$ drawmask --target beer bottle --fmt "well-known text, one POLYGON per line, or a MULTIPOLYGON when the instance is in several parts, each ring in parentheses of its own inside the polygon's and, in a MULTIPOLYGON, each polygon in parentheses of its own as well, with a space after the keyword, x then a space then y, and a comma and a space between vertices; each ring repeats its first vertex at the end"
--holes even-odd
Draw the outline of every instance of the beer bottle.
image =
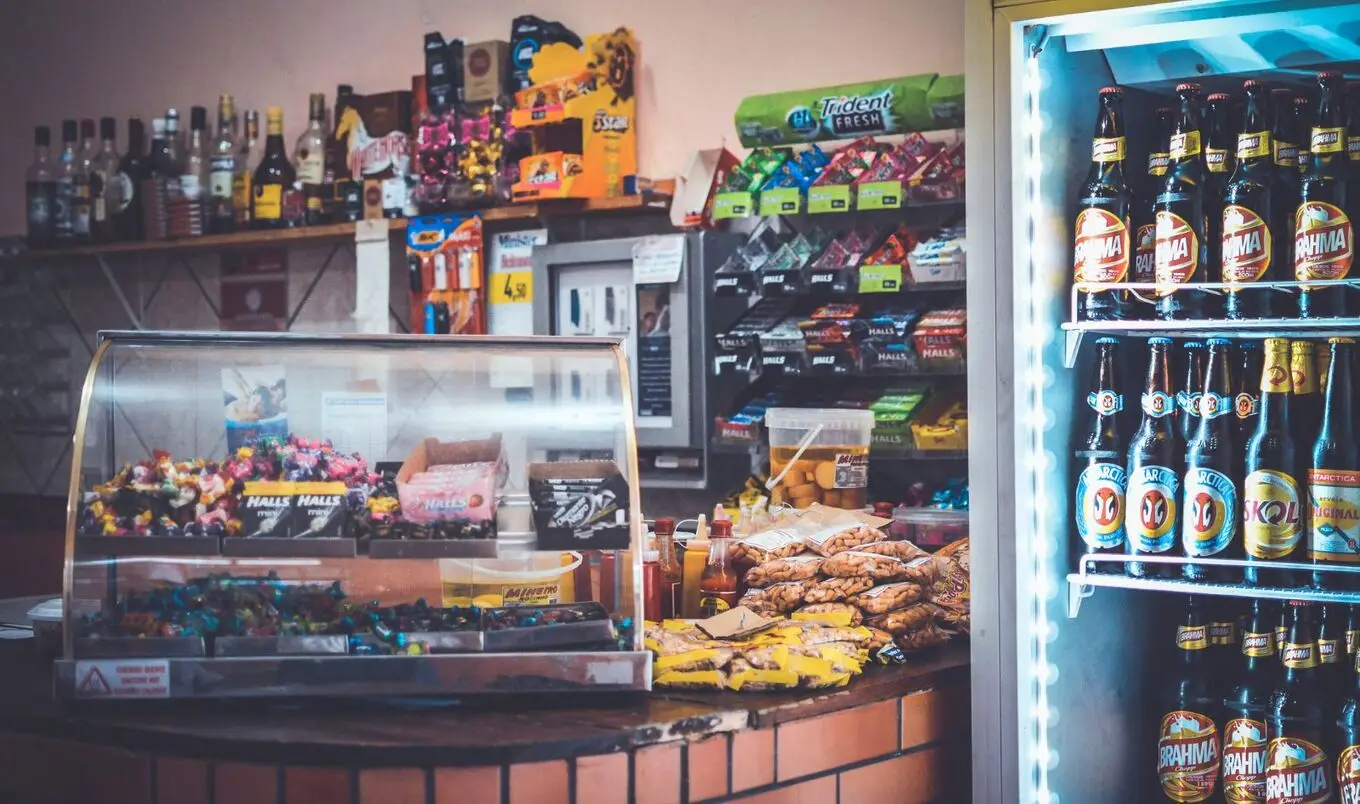
MULTIPOLYGON (((1100 107, 1092 147, 1092 166, 1080 194, 1079 209, 1075 221, 1074 269, 1076 282, 1118 283, 1130 281, 1132 192, 1125 179, 1124 166, 1126 146, 1121 87, 1111 86, 1100 90, 1100 107)), ((1126 290, 1104 290, 1082 294, 1082 317, 1088 320, 1121 319, 1127 317, 1130 293, 1126 290)))
POLYGON ((1292 126, 1298 137, 1298 171, 1301 177, 1308 171, 1312 151, 1310 135, 1314 122, 1310 112, 1310 100, 1306 95, 1299 94, 1292 96, 1292 126))
POLYGON ((1347 103, 1347 124, 1348 180, 1347 198, 1353 203, 1360 198, 1360 84, 1348 84, 1347 103))
POLYGON ((1287 602, 1281 601, 1276 612, 1277 616, 1274 630, 1276 654, 1282 667, 1284 660, 1284 647, 1288 639, 1289 630, 1292 620, 1292 610, 1287 602))
POLYGON ((1357 650, 1357 638, 1360 637, 1360 614, 1354 604, 1347 607, 1347 618, 1345 631, 1345 635, 1348 666, 1357 650))
POLYGON ((1328 742, 1324 730, 1324 704, 1317 676, 1317 648, 1309 618, 1310 603, 1291 600, 1292 617, 1288 638, 1284 647, 1284 676, 1273 698, 1267 719, 1267 746, 1266 801, 1327 802, 1332 800, 1332 768, 1324 747, 1328 742))
POLYGON ((1265 802, 1265 781, 1266 717, 1280 672, 1269 618, 1262 601, 1255 599, 1250 602, 1248 623, 1241 636, 1237 677, 1224 701, 1224 724, 1222 730, 1222 789, 1226 802, 1265 802))
POLYGON ((1290 379, 1294 398, 1292 406, 1295 440, 1298 445, 1309 445, 1316 439, 1316 430, 1321 420, 1321 409, 1323 400, 1319 392, 1316 370, 1315 345, 1311 341, 1295 340, 1290 343, 1290 379))
MULTIPOLYGON (((1276 170, 1275 175, 1277 187, 1288 187, 1296 197, 1300 181, 1299 142, 1301 132, 1295 130, 1294 121, 1294 95, 1288 88, 1276 88, 1271 91, 1272 138, 1273 160, 1276 170)), ((1290 213, 1289 217, 1292 223, 1294 209, 1297 199, 1293 198, 1290 204, 1290 213)))
MULTIPOLYGON (((1127 548, 1130 554, 1168 554, 1175 543, 1182 449, 1182 442, 1174 420, 1175 402, 1170 392, 1169 339, 1152 337, 1149 341, 1150 355, 1146 380, 1141 398, 1142 420, 1129 445, 1127 508, 1132 514, 1126 518, 1127 548)), ((1133 577, 1170 577, 1174 575, 1169 565, 1131 562, 1126 565, 1126 572, 1133 577)))
MULTIPOLYGON (((1238 464, 1234 441, 1235 421, 1230 415, 1233 411, 1231 373, 1229 362, 1230 341, 1224 339, 1210 339, 1197 433, 1187 445, 1182 496, 1182 547, 1187 558, 1238 558, 1241 554, 1242 542, 1236 538, 1241 509, 1235 480, 1238 464)), ((1183 567, 1184 577, 1189 580, 1227 581, 1241 576, 1228 568, 1188 562, 1183 567)))
MULTIPOLYGON (((1329 340, 1332 356, 1329 372, 1328 392, 1322 414, 1321 429, 1312 448, 1308 479, 1311 518, 1309 524, 1309 557, 1319 568, 1334 563, 1353 564, 1360 561, 1360 459, 1354 427, 1353 362, 1353 339, 1333 338, 1329 340)), ((1320 588, 1354 589, 1356 580, 1352 576, 1314 571, 1313 583, 1320 588)))
POLYGON ((1231 145, 1234 133, 1229 131, 1228 120, 1232 102, 1231 96, 1225 93, 1212 93, 1206 97, 1206 108, 1204 126, 1204 168, 1205 172, 1204 203, 1206 226, 1204 234, 1207 247, 1207 260, 1205 265, 1206 281, 1216 281, 1220 259, 1220 249, 1222 242, 1222 218, 1224 203, 1224 193, 1233 169, 1231 145))
MULTIPOLYGON (((1168 107, 1157 108, 1153 134, 1153 148, 1149 154, 1146 179, 1136 207, 1136 218, 1137 228, 1134 240, 1133 282, 1148 284, 1155 282, 1155 202, 1170 162, 1169 147, 1174 110, 1168 107)), ((1134 311, 1137 317, 1151 318, 1150 311, 1140 304, 1134 311)), ((1139 294, 1146 296, 1150 295, 1150 290, 1144 289, 1139 294)))
POLYGON ((1181 284, 1207 281, 1207 252, 1201 131, 1199 112, 1199 84, 1186 82, 1177 87, 1180 106, 1170 144, 1170 165, 1155 204, 1156 247, 1154 268, 1158 299, 1158 315, 1162 320, 1204 318, 1206 291, 1177 289, 1181 284))
POLYGON ((1237 676, 1239 668, 1237 634, 1236 600, 1232 598, 1221 598, 1212 601, 1209 607, 1208 640, 1210 645, 1211 669, 1216 683, 1221 686, 1229 686, 1237 676))
POLYGON ((1339 799, 1344 804, 1360 801, 1360 652, 1350 656, 1346 665, 1345 687, 1340 692, 1340 701, 1335 722, 1337 733, 1334 745, 1337 757, 1336 771, 1339 799))
POLYGON ((1159 710, 1162 714, 1158 737, 1158 775, 1166 798, 1178 802, 1202 802, 1214 795, 1220 770, 1220 738, 1216 718, 1219 702, 1212 694, 1207 632, 1197 599, 1191 596, 1187 601, 1186 615, 1177 628, 1176 637, 1178 656, 1173 665, 1172 679, 1165 683, 1166 694, 1159 710))
POLYGON ((1339 604, 1323 604, 1318 609, 1319 620, 1318 633, 1318 673, 1325 699, 1331 700, 1343 691, 1348 668, 1345 662, 1345 623, 1343 606, 1339 604))
MULTIPOLYGON (((1275 188, 1266 93, 1258 81, 1245 81, 1246 105, 1241 131, 1237 137, 1236 166, 1224 191, 1221 224, 1221 282, 1248 284, 1290 278, 1277 276, 1289 263, 1290 239, 1273 237, 1271 226, 1276 219, 1272 214, 1275 188)), ((1233 319, 1270 317, 1272 313, 1272 290, 1248 287, 1230 290, 1225 298, 1225 316, 1233 319)))
MULTIPOLYGON (((1323 73, 1318 76, 1319 94, 1315 122, 1311 130, 1311 154, 1301 182, 1299 203, 1295 218, 1295 277, 1297 281, 1344 279, 1348 277, 1354 255, 1352 224, 1348 216, 1349 202, 1346 191, 1349 171, 1347 135, 1343 97, 1344 83, 1338 73, 1323 73)), ((1299 317, 1310 318, 1347 316, 1349 309, 1347 288, 1341 286, 1305 286, 1299 289, 1299 317)))
MULTIPOLYGON (((1124 464, 1125 448, 1119 432, 1119 418, 1124 407, 1124 398, 1118 374, 1118 340, 1103 336, 1097 340, 1096 378, 1085 402, 1090 412, 1086 414, 1086 423, 1079 432, 1074 454, 1077 470, 1075 498, 1078 553, 1122 553, 1124 549, 1127 476, 1124 464)), ((1112 565, 1092 562, 1090 569, 1097 571, 1110 571, 1112 565)))
POLYGON ((1199 404, 1204 382, 1204 344, 1198 341, 1188 341, 1183 346, 1183 382, 1176 396, 1178 426, 1182 437, 1182 441, 1188 444, 1198 430, 1199 404))
POLYGON ((1237 443, 1246 445, 1250 437, 1255 431, 1259 414, 1260 388, 1260 380, 1263 362, 1262 351, 1255 342, 1248 341, 1238 345, 1238 362, 1233 374, 1237 389, 1234 400, 1237 423, 1237 443))
MULTIPOLYGON (((1289 362, 1289 342, 1284 339, 1266 339, 1265 344, 1265 363, 1259 375, 1260 391, 1260 410, 1255 429, 1245 446, 1245 478, 1243 486, 1243 538, 1247 562, 1300 561, 1303 552, 1301 545, 1303 532, 1299 488, 1299 462, 1291 424, 1289 362)), ((1292 587, 1303 583, 1292 571, 1261 568, 1249 564, 1244 573, 1246 583, 1292 587)))

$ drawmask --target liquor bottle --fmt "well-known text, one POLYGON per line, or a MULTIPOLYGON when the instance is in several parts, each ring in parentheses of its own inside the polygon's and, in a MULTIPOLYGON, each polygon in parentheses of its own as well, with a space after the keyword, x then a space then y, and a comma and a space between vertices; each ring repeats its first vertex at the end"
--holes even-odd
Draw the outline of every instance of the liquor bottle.
MULTIPOLYGON (((1299 490, 1298 455, 1293 434, 1290 404, 1292 388, 1289 376, 1289 342, 1285 339, 1266 339, 1265 344, 1265 363, 1258 373, 1260 388, 1260 410, 1254 431, 1245 446, 1245 478, 1243 486, 1243 537, 1248 562, 1296 562, 1302 559, 1303 516, 1299 490)), ((1294 572, 1247 565, 1243 577, 1247 583, 1291 587, 1303 584, 1294 572)))
POLYGON ((157 179, 165 179, 178 174, 174 162, 173 149, 167 137, 167 126, 165 118, 154 118, 152 125, 152 139, 150 144, 149 165, 151 176, 157 179))
MULTIPOLYGON (((1225 559, 1242 557, 1242 544, 1237 532, 1242 513, 1235 478, 1239 466, 1234 434, 1231 370, 1229 353, 1231 341, 1215 338, 1208 341, 1208 355, 1202 395, 1199 401, 1200 414, 1195 435, 1187 445, 1182 493, 1182 548, 1186 557, 1225 559)), ((1182 567, 1185 579, 1199 581, 1225 581, 1240 575, 1229 568, 1189 562, 1182 567)))
MULTIPOLYGON (((1124 166, 1126 151, 1122 105, 1123 88, 1111 86, 1100 89, 1100 106, 1092 147, 1092 165, 1079 196, 1079 207, 1074 226, 1074 274, 1076 282, 1116 283, 1129 281, 1131 258, 1131 217, 1133 194, 1125 179, 1124 166)), ((1129 294, 1126 289, 1082 293, 1082 317, 1089 320, 1123 319, 1128 316, 1129 294)))
POLYGON ((714 520, 710 534, 708 561, 700 577, 700 616, 705 618, 717 615, 734 607, 738 599, 738 576, 730 560, 731 520, 714 520))
POLYGON ((92 235, 95 240, 105 242, 116 240, 117 234, 114 219, 114 211, 119 208, 126 189, 118 178, 120 171, 120 158, 116 148, 116 120, 111 117, 102 117, 99 123, 101 145, 90 163, 90 185, 92 218, 91 223, 92 235))
POLYGON ((274 106, 267 109, 267 133, 264 151, 260 162, 254 172, 251 184, 252 203, 251 226, 257 229, 284 228, 288 223, 283 210, 284 194, 295 182, 296 174, 286 155, 282 134, 283 130, 282 111, 280 107, 274 106))
POLYGON ((1181 284, 1207 281, 1207 248, 1201 132, 1199 112, 1199 84, 1186 82, 1177 87, 1180 106, 1170 144, 1171 163, 1155 205, 1156 244, 1155 265, 1159 317, 1165 320, 1203 318, 1206 312, 1206 291, 1178 289, 1181 284))
POLYGON ((1235 133, 1229 130, 1229 117, 1232 106, 1231 96, 1225 93, 1212 93, 1206 97, 1206 107, 1204 123, 1204 170, 1205 184, 1203 194, 1206 224, 1204 234, 1207 246, 1206 281, 1215 281, 1220 263, 1220 251, 1223 236, 1222 225, 1225 189, 1233 172, 1233 145, 1235 133))
POLYGON ((1249 287, 1254 283, 1293 278, 1278 275, 1289 262, 1290 238, 1272 236, 1275 185, 1266 93, 1258 81, 1245 81, 1246 103, 1241 131, 1237 137, 1236 166, 1223 194, 1220 253, 1221 281, 1228 283, 1244 283, 1247 287, 1230 290, 1225 297, 1225 316, 1232 319, 1272 317, 1272 290, 1249 287))
POLYGON ((1360 801, 1360 651, 1351 655, 1347 664, 1348 673, 1345 677, 1346 684, 1341 691, 1335 722, 1337 733, 1334 745, 1336 752, 1336 774, 1339 799, 1343 803, 1360 801))
POLYGON ((50 156, 51 132, 47 126, 37 126, 34 130, 34 160, 26 171, 26 200, 27 240, 28 246, 37 248, 50 246, 55 242, 56 168, 50 156))
POLYGON ((141 197, 142 182, 150 177, 150 170, 145 153, 146 146, 144 126, 140 118, 130 118, 128 122, 128 148, 120 163, 116 178, 111 181, 106 200, 118 240, 140 240, 144 238, 144 213, 141 197))
POLYGON ((77 150, 78 126, 76 120, 64 120, 63 125, 63 149, 57 160, 55 173, 56 179, 56 198, 54 222, 55 236, 58 243, 67 244, 86 241, 89 236, 89 193, 88 176, 83 169, 77 150))
POLYGON ((1288 637, 1283 649, 1284 676, 1272 700, 1267 718, 1266 801, 1332 802, 1332 768, 1324 746, 1328 744, 1324 719, 1326 715, 1317 674, 1317 650, 1309 615, 1312 605, 1301 601, 1291 601, 1291 623, 1288 637))
MULTIPOLYGON (((346 198, 361 198, 362 194, 359 190, 359 185, 350 174, 347 162, 347 139, 328 135, 325 158, 325 181, 332 189, 328 197, 329 221, 357 221, 362 215, 362 204, 347 204, 346 198)), ((337 88, 333 114, 335 125, 333 129, 338 127, 354 93, 352 85, 340 84, 337 88)))
MULTIPOLYGON (((1078 433, 1074 455, 1076 474, 1075 496, 1076 506, 1077 553, 1123 553, 1125 549, 1125 528, 1127 476, 1124 464, 1127 448, 1120 436, 1119 419, 1124 408, 1123 386, 1118 373, 1118 339, 1103 336, 1097 340, 1096 375, 1085 400, 1090 412, 1084 412, 1084 421, 1078 433)), ((1091 562, 1087 570, 1101 572, 1117 571, 1112 563, 1091 562)))
POLYGON ((209 160, 206 130, 207 124, 207 109, 201 106, 192 106, 191 111, 190 136, 181 161, 180 194, 189 200, 199 204, 200 213, 206 201, 206 193, 208 185, 208 164, 209 160))
POLYGON ((326 212, 324 204, 323 187, 325 176, 325 148, 326 142, 324 93, 312 93, 309 98, 309 125, 296 141, 293 158, 298 180, 301 185, 304 196, 305 210, 306 225, 318 225, 326 222, 326 212))
POLYGON ((1245 446, 1257 427, 1261 395, 1260 384, 1263 362, 1262 351, 1255 342, 1247 341, 1238 345, 1238 360, 1234 375, 1237 386, 1234 401, 1235 413, 1237 421, 1237 443, 1245 446))
MULTIPOLYGON (((1126 517, 1127 549, 1130 554, 1168 554, 1176 542, 1182 441, 1175 422, 1175 402, 1170 392, 1171 378, 1169 363, 1170 339, 1152 337, 1146 380, 1141 398, 1142 420, 1129 445, 1126 475, 1128 479, 1127 508, 1132 514, 1126 517)), ((1170 566, 1158 563, 1128 562, 1125 572, 1134 577, 1170 577, 1175 574, 1170 566)))
POLYGON ((1222 787, 1224 800, 1230 802, 1265 802, 1266 744, 1266 717, 1280 672, 1268 614, 1261 600, 1255 599, 1250 602, 1248 623, 1241 635, 1237 676, 1224 700, 1224 722, 1222 730, 1222 787))
POLYGON ((80 139, 77 151, 77 158, 90 186, 89 191, 91 228, 93 229, 95 193, 91 173, 91 166, 94 158, 98 152, 98 147, 95 137, 96 131, 94 119, 81 119, 79 126, 79 135, 80 139))
MULTIPOLYGON (((1344 84, 1339 73, 1323 73, 1318 76, 1319 94, 1315 123, 1311 131, 1311 153, 1302 179, 1295 221, 1295 277, 1297 281, 1346 279, 1349 275, 1354 254, 1353 227, 1348 215, 1349 203, 1346 191, 1349 170, 1346 122, 1343 98, 1344 84)), ((1347 288, 1338 286, 1321 287, 1305 286, 1299 290, 1298 306, 1300 318, 1347 316, 1350 310, 1347 288)))
POLYGON ((240 140, 235 165, 235 172, 233 178, 233 204, 235 216, 235 223, 238 230, 250 227, 253 196, 252 190, 253 154, 258 140, 259 122, 256 110, 246 110, 244 118, 244 137, 240 140))
POLYGON ((1318 639, 1318 675, 1325 699, 1331 700, 1344 692, 1348 667, 1345 661, 1345 617, 1344 606, 1340 604, 1323 604, 1318 610, 1319 622, 1317 635, 1318 639))
MULTIPOLYGON (((1353 383, 1354 340, 1347 338, 1333 338, 1329 340, 1332 355, 1329 371, 1328 391, 1321 419, 1321 429, 1312 447, 1307 489, 1312 512, 1308 523, 1309 557, 1319 568, 1332 563, 1353 564, 1360 561, 1360 555, 1355 546, 1360 526, 1360 448, 1357 444, 1353 418, 1355 401, 1353 383)), ((1320 588, 1355 589, 1357 584, 1352 576, 1314 571, 1313 584, 1320 588)))
POLYGON ((1174 802, 1201 802, 1214 795, 1220 771, 1220 735, 1216 717, 1221 699, 1217 700, 1211 691, 1211 671, 1206 628, 1197 598, 1189 597, 1186 612, 1176 631, 1177 657, 1167 669, 1167 678, 1161 682, 1160 725, 1158 733, 1158 774, 1165 797, 1174 802))
POLYGON ((237 135, 237 122, 232 95, 224 94, 219 97, 217 134, 212 147, 209 170, 208 230, 213 233, 229 233, 235 230, 236 220, 233 185, 236 174, 236 164, 238 152, 237 135))
POLYGON ((1203 389, 1205 364, 1204 343, 1197 341, 1189 341, 1184 344, 1182 359, 1184 369, 1182 386, 1176 393, 1177 423, 1183 443, 1188 443, 1197 432, 1200 413, 1200 397, 1203 389))
POLYGON ((182 165, 185 149, 178 110, 170 107, 166 112, 165 119, 166 133, 167 169, 166 178, 177 178, 182 172, 182 165))

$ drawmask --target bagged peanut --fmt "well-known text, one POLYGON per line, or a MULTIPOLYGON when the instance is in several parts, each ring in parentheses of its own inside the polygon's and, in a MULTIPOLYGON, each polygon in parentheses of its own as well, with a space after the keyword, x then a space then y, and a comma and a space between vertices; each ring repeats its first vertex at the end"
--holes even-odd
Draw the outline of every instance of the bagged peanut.
POLYGON ((745 576, 745 581, 749 587, 762 588, 774 583, 809 580, 816 577, 824 558, 817 555, 799 555, 789 557, 773 559, 751 568, 745 576))
POLYGON ((873 581, 868 578, 832 578, 813 583, 804 595, 804 602, 809 603, 828 603, 845 601, 852 596, 869 589, 873 586, 873 581))
POLYGON ((907 581, 876 586, 852 596, 848 601, 867 615, 881 615, 916 603, 925 597, 925 592, 921 586, 907 581))

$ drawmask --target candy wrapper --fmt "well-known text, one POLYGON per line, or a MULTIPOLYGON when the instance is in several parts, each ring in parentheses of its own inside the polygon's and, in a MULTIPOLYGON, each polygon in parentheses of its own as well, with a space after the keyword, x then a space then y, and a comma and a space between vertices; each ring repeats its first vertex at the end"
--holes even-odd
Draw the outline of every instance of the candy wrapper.
POLYGON ((625 549, 629 547, 629 485, 613 461, 581 461, 530 464, 529 485, 535 529, 538 536, 538 549, 625 549))

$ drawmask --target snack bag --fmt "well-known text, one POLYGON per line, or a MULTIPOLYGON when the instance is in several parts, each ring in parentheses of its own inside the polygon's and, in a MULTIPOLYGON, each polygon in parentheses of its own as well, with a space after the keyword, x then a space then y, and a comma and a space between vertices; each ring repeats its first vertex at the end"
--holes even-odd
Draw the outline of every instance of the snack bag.
POLYGON ((856 552, 864 552, 894 557, 905 560, 909 560, 931 555, 911 542, 903 541, 880 541, 855 547, 856 552))
POLYGON ((848 601, 867 615, 880 615, 909 606, 922 600, 926 595, 925 589, 918 584, 907 582, 879 585, 853 596, 848 601))
POLYGON ((702 647, 688 650, 676 654, 659 656, 654 662, 653 667, 657 675, 673 671, 687 671, 720 669, 728 665, 736 651, 730 647, 702 647))
POLYGON ((739 539, 733 544, 731 556, 734 562, 750 565, 760 565, 778 558, 793 556, 803 552, 805 548, 803 541, 795 530, 790 528, 774 528, 739 539))
POLYGON ((895 557, 857 550, 846 550, 823 560, 820 570, 823 574, 830 577, 866 577, 876 581, 888 581, 901 580, 907 577, 909 571, 908 562, 895 557))
POLYGON ((816 577, 824 559, 817 555, 798 555, 789 557, 773 559, 751 568, 745 576, 745 581, 749 587, 762 588, 775 583, 810 580, 816 577))
POLYGON ((805 605, 795 610, 791 615, 791 620, 806 620, 824 623, 829 625, 854 627, 860 625, 862 621, 862 613, 850 604, 838 603, 821 603, 805 605))
POLYGON ((930 603, 918 603, 908 607, 870 618, 868 622, 869 627, 887 632, 897 637, 909 632, 933 626, 941 609, 930 603))
POLYGON ((804 602, 811 604, 818 603, 829 603, 846 601, 856 594, 869 590, 873 585, 873 581, 868 578, 832 578, 815 582, 806 590, 803 598, 804 602))
POLYGON ((728 681, 727 675, 720 670, 702 670, 700 671, 674 671, 658 674, 654 682, 654 686, 681 689, 720 690, 726 688, 728 681))
POLYGON ((931 600, 940 608, 941 612, 937 620, 941 625, 955 632, 966 634, 970 631, 970 621, 971 582, 969 572, 952 559, 945 559, 945 568, 931 588, 931 600))
POLYGON ((913 652, 920 651, 943 644, 950 639, 950 634, 933 623, 920 628, 898 635, 893 642, 905 652, 913 652))

